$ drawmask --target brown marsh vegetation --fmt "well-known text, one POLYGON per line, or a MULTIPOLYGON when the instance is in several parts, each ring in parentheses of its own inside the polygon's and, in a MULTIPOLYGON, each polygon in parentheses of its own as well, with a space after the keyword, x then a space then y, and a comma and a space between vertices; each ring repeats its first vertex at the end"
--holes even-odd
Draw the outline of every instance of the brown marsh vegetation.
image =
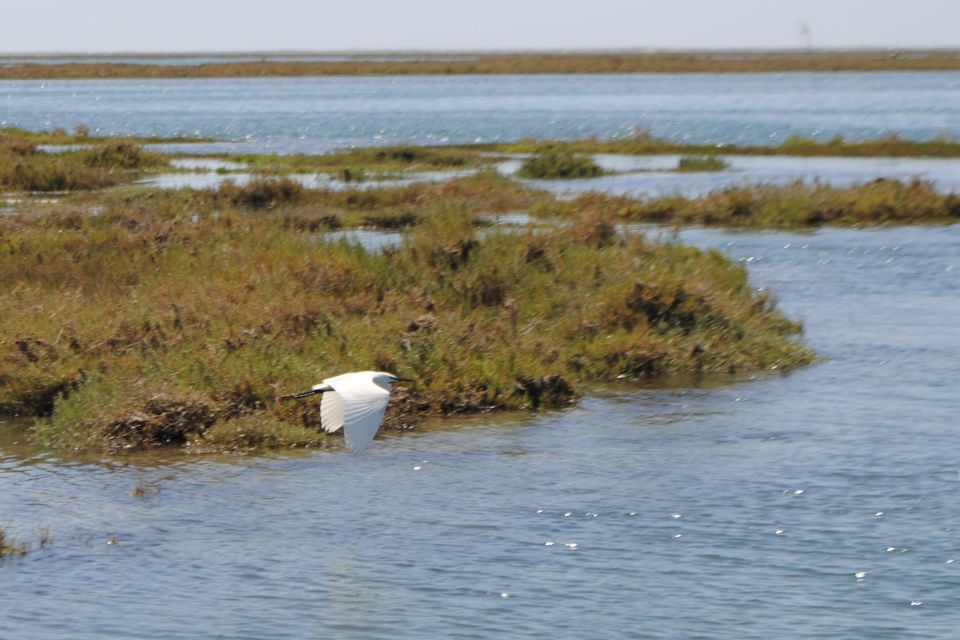
POLYGON ((56 153, 44 153, 31 138, 0 131, 0 189, 12 191, 41 192, 79 191, 100 189, 133 179, 140 172, 167 166, 169 161, 165 156, 145 151, 135 140, 111 139, 80 148, 56 153))
POLYGON ((772 229, 802 229, 829 225, 852 226, 876 226, 927 223, 950 224, 960 222, 960 195, 939 193, 931 184, 917 179, 907 182, 879 179, 872 182, 845 188, 799 182, 784 186, 766 185, 742 186, 719 190, 699 198, 673 196, 644 200, 593 193, 586 194, 569 201, 542 201, 530 211, 546 218, 561 217, 575 219, 603 215, 622 221, 661 223, 677 225, 707 225, 772 229))
POLYGON ((618 232, 606 216, 586 216, 565 227, 478 233, 477 219, 484 211, 510 209, 536 197, 491 173, 443 184, 358 192, 314 192, 258 184, 249 198, 238 188, 206 193, 131 190, 99 195, 100 215, 84 215, 78 200, 0 220, 0 303, 7 312, 0 317, 0 410, 39 417, 34 435, 49 446, 101 450, 183 444, 195 451, 323 445, 314 404, 280 405, 276 397, 334 372, 372 368, 398 371, 417 380, 415 387, 396 393, 388 423, 396 428, 412 424, 422 415, 563 405, 573 400, 584 384, 623 377, 640 378, 669 374, 785 369, 809 363, 813 354, 795 340, 800 327, 777 312, 773 299, 752 289, 745 270, 722 255, 618 232), (323 238, 312 225, 291 222, 322 214, 326 207, 363 217, 407 210, 417 218, 402 247, 377 252, 323 238))
MULTIPOLYGON (((721 255, 617 230, 616 220, 796 229, 826 224, 888 224, 960 220, 960 198, 936 192, 928 183, 883 180, 844 189, 813 185, 739 187, 695 199, 668 198, 646 201, 590 194, 565 202, 488 170, 440 183, 361 189, 307 189, 283 176, 259 177, 242 186, 227 182, 215 190, 162 190, 130 186, 67 195, 52 203, 26 203, 0 223, 0 412, 36 416, 35 437, 50 446, 79 449, 120 450, 175 444, 196 451, 325 445, 314 404, 280 405, 278 396, 335 372, 372 368, 396 371, 418 380, 414 387, 396 391, 387 425, 404 428, 426 415, 563 405, 573 401, 584 385, 614 379, 793 368, 810 362, 814 355, 796 340, 801 327, 779 314, 772 298, 751 288, 745 269, 721 255), (326 237, 323 231, 351 227, 407 229, 403 245, 376 252, 326 237), (506 230, 482 228, 488 215, 518 210, 567 221, 563 224, 506 230)), ((57 172, 88 171, 93 176, 124 176, 164 162, 129 141, 111 141, 66 154, 41 154, 33 142, 7 137, 2 157, 46 167, 52 177, 42 184, 73 184, 57 172)), ((460 164, 461 150, 413 152, 391 149, 344 152, 358 171, 371 163, 460 164)))
POLYGON ((846 140, 840 136, 827 140, 798 136, 792 136, 777 145, 692 144, 654 138, 650 132, 639 128, 632 136, 617 139, 603 140, 593 138, 571 141, 553 141, 523 140, 513 143, 477 146, 485 150, 512 153, 540 153, 550 149, 565 149, 573 153, 603 153, 637 155, 681 154, 692 155, 758 155, 762 156, 779 155, 813 157, 819 156, 842 157, 960 157, 960 143, 948 136, 942 136, 926 141, 906 140, 895 134, 882 138, 860 141, 846 140))
POLYGON ((293 61, 228 62, 197 65, 168 65, 97 63, 25 64, 0 68, 0 79, 59 78, 155 78, 363 75, 485 74, 618 73, 749 72, 831 71, 952 70, 960 69, 960 55, 953 51, 910 51, 906 52, 862 51, 770 51, 766 52, 680 52, 542 53, 476 54, 461 60, 352 60, 323 62, 293 61))

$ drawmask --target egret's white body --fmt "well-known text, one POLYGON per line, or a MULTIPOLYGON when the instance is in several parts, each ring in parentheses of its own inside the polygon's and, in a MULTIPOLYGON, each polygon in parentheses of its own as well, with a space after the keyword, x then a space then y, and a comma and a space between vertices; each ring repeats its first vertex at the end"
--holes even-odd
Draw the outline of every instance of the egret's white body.
POLYGON ((287 397, 298 398, 322 393, 321 404, 321 427, 329 434, 343 428, 347 447, 353 452, 358 453, 364 450, 372 441, 382 422, 389 399, 392 386, 395 381, 407 380, 389 373, 372 371, 363 371, 343 374, 325 379, 307 392, 287 397))

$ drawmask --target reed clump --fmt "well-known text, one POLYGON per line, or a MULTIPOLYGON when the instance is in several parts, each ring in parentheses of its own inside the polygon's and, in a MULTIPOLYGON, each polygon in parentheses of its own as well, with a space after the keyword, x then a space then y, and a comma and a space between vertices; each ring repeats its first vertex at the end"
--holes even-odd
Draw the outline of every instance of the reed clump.
POLYGON ((720 190, 699 198, 676 196, 643 200, 599 194, 587 194, 566 202, 557 201, 545 202, 533 208, 535 214, 551 217, 557 216, 577 219, 601 212, 619 220, 687 225, 706 225, 778 229, 801 229, 827 225, 850 226, 876 226, 902 224, 935 223, 947 224, 960 222, 960 195, 940 193, 928 182, 916 179, 907 182, 879 179, 871 182, 846 188, 798 182, 783 186, 763 185, 737 187, 720 190))
POLYGON ((404 427, 430 414, 566 405, 584 384, 621 377, 644 377, 676 372, 723 372, 796 367, 812 361, 811 352, 795 340, 801 326, 781 316, 772 300, 751 288, 745 270, 722 255, 618 232, 604 216, 565 228, 479 234, 463 193, 491 187, 478 183, 436 187, 454 195, 417 204, 419 221, 401 247, 374 252, 293 229, 280 214, 240 208, 200 215, 167 202, 152 215, 133 215, 134 200, 92 217, 40 213, 0 220, 0 306, 0 408, 37 417, 36 439, 55 448, 125 450, 178 445, 195 451, 324 445, 316 403, 278 403, 277 397, 334 373, 372 368, 398 371, 418 382, 394 395, 387 425, 404 427))
POLYGON ((517 175, 522 178, 535 179, 570 179, 598 177, 605 171, 587 155, 573 152, 566 148, 549 148, 525 160, 518 171, 517 175))
POLYGON ((119 139, 114 139, 85 148, 55 153, 45 153, 30 139, 3 132, 0 136, 0 188, 14 191, 37 192, 53 192, 93 190, 115 185, 121 182, 131 180, 141 172, 167 166, 169 162, 163 156, 145 151, 137 142, 119 139))
POLYGON ((729 163, 715 154, 701 154, 699 155, 686 155, 681 157, 678 162, 677 170, 681 172, 702 172, 721 171, 729 168, 729 163))

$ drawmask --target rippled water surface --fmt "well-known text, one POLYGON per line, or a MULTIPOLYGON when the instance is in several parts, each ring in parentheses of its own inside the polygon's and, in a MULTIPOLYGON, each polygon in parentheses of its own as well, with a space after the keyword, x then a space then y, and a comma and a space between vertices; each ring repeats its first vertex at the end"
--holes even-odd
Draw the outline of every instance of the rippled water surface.
POLYGON ((53 545, 0 565, 0 638, 414 638, 435 637, 772 638, 955 638, 960 572, 960 468, 957 443, 960 365, 960 226, 859 231, 830 229, 807 235, 688 230, 680 240, 720 249, 748 265, 756 284, 776 290, 785 312, 806 322, 806 338, 824 360, 794 374, 685 390, 627 385, 595 390, 571 410, 530 416, 451 419, 417 433, 385 437, 359 457, 334 451, 261 458, 68 460, 29 449, 17 424, 0 426, 0 523, 25 541, 49 527, 53 545))
MULTIPOLYGON (((793 134, 871 138, 897 132, 908 138, 925 139, 941 134, 960 135, 960 72, 897 73, 674 74, 455 76, 125 80, 52 80, 0 81, 0 125, 44 129, 85 123, 100 134, 197 135, 244 143, 229 148, 252 151, 321 152, 337 147, 403 143, 427 144, 543 138, 577 138, 592 134, 607 137, 628 135, 635 127, 648 128, 658 137, 695 142, 774 144, 793 134)), ((207 150, 226 150, 222 144, 207 150)))
MULTIPOLYGON (((823 359, 805 370, 687 388, 627 385, 590 390, 578 406, 563 412, 444 420, 407 435, 388 434, 360 457, 332 451, 276 456, 195 459, 168 454, 118 459, 67 459, 31 448, 21 423, 0 421, 0 526, 35 548, 25 557, 0 562, 0 639, 386 638, 955 638, 960 577, 960 457, 957 452, 960 364, 960 226, 857 230, 826 229, 809 234, 683 231, 678 240, 720 249, 749 267, 755 285, 772 288, 787 314, 805 321, 805 338, 823 359), (36 548, 43 528, 54 540, 48 549, 36 548)), ((960 132, 960 73, 830 74, 546 76, 0 82, 0 126, 47 128, 84 122, 105 133, 213 135, 227 147, 295 153, 358 145, 627 134, 635 124, 675 140, 774 143, 791 134, 873 137, 895 131, 913 139, 960 132)), ((567 192, 584 185, 620 193, 697 192, 746 175, 773 182, 816 177, 838 183, 920 174, 945 189, 956 189, 955 164, 932 160, 732 159, 732 171, 715 174, 640 173, 676 159, 613 158, 604 160, 627 174, 551 187, 567 192)), ((398 242, 398 234, 330 233, 376 247, 398 242)))

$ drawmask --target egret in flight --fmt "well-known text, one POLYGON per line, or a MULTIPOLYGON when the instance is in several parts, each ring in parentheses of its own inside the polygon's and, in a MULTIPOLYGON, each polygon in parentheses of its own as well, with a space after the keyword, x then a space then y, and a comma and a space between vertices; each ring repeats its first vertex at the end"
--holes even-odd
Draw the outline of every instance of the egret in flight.
POLYGON ((382 422, 389 398, 392 385, 397 382, 412 382, 412 380, 384 372, 362 371, 343 374, 325 379, 319 384, 315 385, 308 391, 282 397, 281 399, 297 399, 321 394, 321 427, 328 433, 332 433, 343 427, 347 447, 354 453, 362 452, 372 441, 382 422))

